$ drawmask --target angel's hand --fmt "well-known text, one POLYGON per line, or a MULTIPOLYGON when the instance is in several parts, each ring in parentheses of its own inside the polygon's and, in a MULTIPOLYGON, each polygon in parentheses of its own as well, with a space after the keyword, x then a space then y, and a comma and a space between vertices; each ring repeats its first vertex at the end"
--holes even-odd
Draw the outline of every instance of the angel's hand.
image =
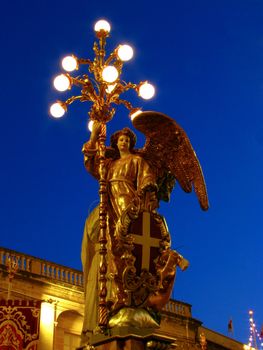
POLYGON ((95 143, 98 139, 101 129, 101 125, 102 123, 96 120, 95 120, 92 127, 92 131, 90 139, 92 143, 95 143))
POLYGON ((82 148, 82 152, 85 154, 88 153, 88 152, 90 148, 90 142, 89 141, 85 143, 84 143, 82 148))

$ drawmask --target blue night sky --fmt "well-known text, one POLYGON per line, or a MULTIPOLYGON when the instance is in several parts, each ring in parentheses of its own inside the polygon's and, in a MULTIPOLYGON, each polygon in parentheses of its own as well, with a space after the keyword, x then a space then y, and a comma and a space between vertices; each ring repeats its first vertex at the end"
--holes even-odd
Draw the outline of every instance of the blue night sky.
MULTIPOLYGON (((0 95, 1 107, 0 149, 1 155, 0 189, 1 207, 1 246, 81 270, 80 251, 84 223, 89 211, 98 201, 97 184, 84 169, 81 150, 83 144, 89 137, 86 127, 89 104, 73 103, 64 119, 53 120, 48 113, 50 104, 57 99, 64 99, 71 94, 54 91, 52 80, 61 71, 60 61, 65 55, 73 53, 79 57, 93 58, 93 25, 100 18, 107 18, 113 27, 108 44, 109 51, 124 41, 135 47, 135 58, 126 64, 124 75, 126 81, 138 82, 147 79, 156 86, 156 98, 146 102, 132 94, 132 102, 146 110, 160 111, 174 118, 186 131, 199 158, 206 180, 210 203, 209 212, 201 211, 195 194, 185 194, 179 186, 174 189, 170 204, 162 204, 160 210, 165 216, 172 236, 173 246, 190 261, 191 265, 185 273, 178 272, 173 298, 192 304, 193 317, 202 321, 205 326, 227 335, 227 323, 232 316, 235 338, 245 343, 249 337, 248 310, 253 308, 258 329, 263 323, 262 237, 263 227, 262 203, 263 189, 263 135, 263 2, 259 0, 205 0, 163 1, 155 4, 151 1, 80 1, 73 3, 67 0, 25 1, 4 1, 1 7, 0 31, 2 52, 0 56, 2 82, 0 95)), ((109 133, 125 126, 131 126, 125 109, 121 108, 108 128, 109 133)), ((139 147, 143 144, 140 137, 139 147)))

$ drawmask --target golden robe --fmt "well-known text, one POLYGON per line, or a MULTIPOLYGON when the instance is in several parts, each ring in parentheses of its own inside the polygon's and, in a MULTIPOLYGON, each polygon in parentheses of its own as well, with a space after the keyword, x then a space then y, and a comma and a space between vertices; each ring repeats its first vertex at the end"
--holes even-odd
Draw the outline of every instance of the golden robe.
MULTIPOLYGON (((128 156, 114 160, 110 159, 106 160, 107 177, 108 195, 108 205, 110 212, 109 214, 111 218, 116 223, 117 220, 134 198, 138 196, 142 198, 144 193, 148 190, 154 190, 157 188, 155 175, 146 161, 141 156, 130 153, 128 156)), ((96 178, 99 179, 98 170, 98 161, 97 156, 88 154, 84 159, 86 169, 96 178)))
MULTIPOLYGON (((108 199, 108 209, 109 219, 111 223, 111 227, 115 227, 116 223, 129 204, 136 198, 142 200, 146 191, 151 191, 157 189, 156 180, 153 172, 146 161, 138 155, 130 153, 127 157, 114 160, 110 159, 106 159, 108 199)), ((98 296, 98 281, 99 259, 98 248, 99 212, 97 207, 86 221, 82 246, 82 261, 84 274, 85 294, 85 310, 83 328, 83 333, 89 333, 96 328, 97 324, 98 296)), ((84 160, 87 171, 91 173, 95 178, 99 179, 98 170, 98 160, 96 150, 92 150, 84 155, 84 160)), ((108 262, 110 266, 111 254, 108 254, 108 262)))

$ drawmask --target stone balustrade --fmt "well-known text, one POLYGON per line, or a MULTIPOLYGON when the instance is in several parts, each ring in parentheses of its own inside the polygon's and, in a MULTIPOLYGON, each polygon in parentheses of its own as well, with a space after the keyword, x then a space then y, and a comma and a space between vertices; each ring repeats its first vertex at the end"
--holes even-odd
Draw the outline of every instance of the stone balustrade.
POLYGON ((15 251, 0 247, 0 265, 7 266, 11 264, 11 269, 16 269, 22 272, 27 272, 44 277, 49 279, 67 283, 78 286, 83 287, 83 276, 82 272, 77 270, 60 265, 44 260, 28 255, 23 254, 15 251))
MULTIPOLYGON (((0 267, 1 265, 6 267, 11 264, 11 268, 17 269, 17 273, 22 272, 28 272, 35 275, 37 277, 46 278, 52 281, 67 283, 76 286, 83 287, 83 274, 81 271, 70 268, 28 255, 11 250, 6 248, 0 247, 0 267)), ((163 311, 169 313, 183 316, 187 317, 191 317, 191 305, 174 300, 170 300, 163 309, 163 311)))
POLYGON ((170 313, 179 315, 187 317, 191 317, 191 305, 186 303, 185 303, 170 299, 168 303, 164 306, 163 311, 170 313))

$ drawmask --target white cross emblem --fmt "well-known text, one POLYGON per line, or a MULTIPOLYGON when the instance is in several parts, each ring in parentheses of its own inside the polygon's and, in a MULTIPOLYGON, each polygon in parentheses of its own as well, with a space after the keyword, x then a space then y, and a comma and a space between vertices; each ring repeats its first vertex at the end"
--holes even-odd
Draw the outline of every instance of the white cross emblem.
POLYGON ((143 212, 142 225, 142 235, 138 235, 133 233, 134 241, 134 243, 142 245, 142 269, 145 269, 149 270, 150 264, 150 251, 151 247, 157 247, 159 248, 160 244, 159 246, 160 239, 151 237, 150 234, 151 233, 150 226, 150 221, 151 217, 149 212, 143 212))

